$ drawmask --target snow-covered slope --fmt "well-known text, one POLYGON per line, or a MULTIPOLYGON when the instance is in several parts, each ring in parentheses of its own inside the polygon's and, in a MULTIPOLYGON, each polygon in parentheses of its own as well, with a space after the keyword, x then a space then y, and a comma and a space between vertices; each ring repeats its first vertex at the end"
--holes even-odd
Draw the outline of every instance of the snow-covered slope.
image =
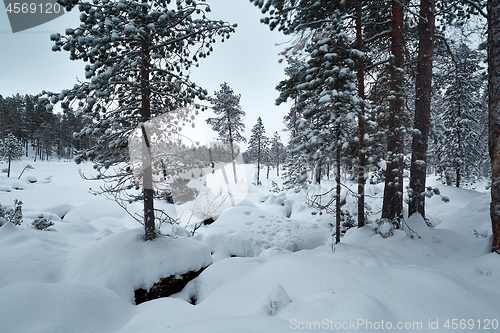
MULTIPOLYGON (((306 193, 270 193, 270 180, 258 188, 247 181, 248 195, 239 206, 225 210, 214 224, 200 227, 192 238, 179 231, 177 238, 164 237, 145 243, 140 239, 141 227, 112 201, 90 195, 87 188, 101 185, 83 180, 78 176, 78 166, 91 173, 91 165, 51 162, 39 162, 19 180, 8 179, 0 173, 0 204, 10 206, 15 198, 23 201, 24 221, 21 226, 6 224, 0 228, 0 332, 18 333, 45 332, 119 332, 123 333, 184 332, 281 332, 319 330, 364 332, 400 330, 415 332, 481 331, 499 332, 500 282, 500 256, 490 253, 491 233, 488 208, 490 194, 440 186, 441 193, 451 199, 447 204, 434 197, 428 200, 427 213, 437 226, 430 230, 419 216, 408 219, 404 229, 385 239, 373 232, 371 225, 347 231, 340 244, 333 245, 329 225, 335 218, 326 214, 311 215, 312 210, 304 204, 306 193), (161 277, 185 270, 196 269, 211 265, 180 293, 171 297, 133 305, 133 289, 150 285, 161 277), (55 222, 50 231, 40 231, 28 226, 41 212, 55 222)), ((20 161, 13 166, 13 175, 19 174, 24 165, 20 161)), ((368 201, 373 208, 381 204, 376 195, 368 201)), ((366 190, 370 193, 379 193, 378 184, 366 190)))

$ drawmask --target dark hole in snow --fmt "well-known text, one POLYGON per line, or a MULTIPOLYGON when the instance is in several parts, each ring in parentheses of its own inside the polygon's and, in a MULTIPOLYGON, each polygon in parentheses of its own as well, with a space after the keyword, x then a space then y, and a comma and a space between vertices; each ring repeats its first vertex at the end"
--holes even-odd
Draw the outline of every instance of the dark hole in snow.
POLYGON ((209 225, 213 223, 214 222, 216 221, 211 217, 207 218, 203 220, 203 225, 209 225))
POLYGON ((182 274, 171 275, 171 276, 165 278, 161 278, 159 282, 155 283, 148 291, 141 288, 134 291, 135 300, 136 306, 147 301, 153 300, 158 298, 167 297, 179 292, 185 287, 187 283, 197 277, 206 267, 202 267, 199 271, 192 271, 182 274))

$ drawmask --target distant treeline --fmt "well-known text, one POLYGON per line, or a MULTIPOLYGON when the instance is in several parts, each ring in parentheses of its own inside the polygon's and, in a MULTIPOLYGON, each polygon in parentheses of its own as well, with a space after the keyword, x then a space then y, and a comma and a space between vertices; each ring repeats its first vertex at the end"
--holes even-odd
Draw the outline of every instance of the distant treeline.
POLYGON ((81 130, 85 124, 85 119, 81 117, 77 117, 71 109, 62 113, 54 113, 50 110, 46 109, 45 104, 39 103, 38 97, 30 95, 23 95, 18 94, 10 97, 4 97, 0 94, 0 139, 6 137, 10 132, 23 144, 25 151, 25 155, 28 156, 30 151, 34 159, 44 160, 56 155, 59 159, 71 159, 79 151, 89 146, 88 140, 83 141, 73 137, 73 133, 81 130))

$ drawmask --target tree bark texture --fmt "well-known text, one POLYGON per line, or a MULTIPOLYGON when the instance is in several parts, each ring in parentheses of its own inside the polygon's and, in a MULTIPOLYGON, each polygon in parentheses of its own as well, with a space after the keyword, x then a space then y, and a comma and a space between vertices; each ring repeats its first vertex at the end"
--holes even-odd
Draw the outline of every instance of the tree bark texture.
POLYGON ((336 243, 340 243, 341 221, 341 145, 339 144, 340 140, 340 129, 341 128, 337 127, 337 131, 336 137, 337 141, 336 154, 336 193, 335 197, 336 205, 336 243))
POLYGON ((237 184, 237 177, 236 164, 234 154, 234 147, 233 142, 234 142, 232 133, 231 120, 228 112, 227 116, 228 120, 229 143, 230 145, 231 159, 232 163, 234 180, 235 184, 237 184))
POLYGON ((397 95, 389 101, 388 131, 389 134, 388 139, 387 148, 389 156, 387 163, 382 212, 382 219, 387 219, 393 222, 398 229, 402 220, 403 196, 403 156, 404 140, 401 128, 403 113, 403 91, 402 91, 404 76, 402 67, 404 59, 403 12, 403 8, 400 0, 392 0, 391 48, 392 56, 392 65, 390 89, 397 95))
MULTIPOLYGON (((146 142, 146 145, 143 145, 143 159, 145 163, 143 165, 143 207, 144 213, 145 241, 153 240, 156 236, 155 227, 154 202, 153 177, 152 178, 151 152, 149 143, 149 139, 146 132, 143 127, 143 138, 146 142)), ((149 120, 151 116, 150 105, 150 84, 149 77, 150 73, 149 69, 150 65, 150 56, 149 43, 144 37, 141 41, 141 56, 142 60, 141 69, 141 121, 144 123, 149 120)), ((143 13, 147 10, 144 6, 143 8, 143 13)), ((142 0, 143 3, 147 3, 147 0, 142 0)))
POLYGON ((317 184, 321 184, 321 174, 322 170, 321 166, 322 162, 321 161, 317 161, 315 167, 315 183, 317 184))
MULTIPOLYGON (((365 204, 365 183, 366 161, 366 150, 364 138, 366 132, 365 127, 364 105, 361 105, 358 120, 358 136, 359 140, 358 149, 358 201, 357 205, 358 217, 358 227, 363 227, 365 224, 365 212, 364 208, 365 204)), ((362 28, 362 23, 361 16, 362 12, 361 5, 361 0, 356 0, 356 48, 361 52, 363 51, 362 28)), ((364 65, 364 61, 362 57, 357 59, 357 73, 358 95, 363 101, 365 98, 364 65)))
POLYGON ((420 16, 418 26, 419 47, 416 80, 416 94, 415 105, 414 128, 419 132, 413 134, 411 163, 410 170, 410 188, 412 192, 409 203, 408 214, 410 216, 415 213, 419 213, 425 218, 425 197, 428 141, 430 121, 431 93, 433 61, 434 35, 435 19, 435 0, 420 0, 420 16))
POLYGON ((488 0, 487 4, 488 12, 488 49, 489 89, 489 151, 491 162, 492 175, 490 215, 491 215, 493 238, 492 250, 500 253, 500 0, 488 0))
POLYGON ((257 157, 257 185, 260 185, 260 171, 261 153, 261 140, 262 139, 258 138, 257 157))

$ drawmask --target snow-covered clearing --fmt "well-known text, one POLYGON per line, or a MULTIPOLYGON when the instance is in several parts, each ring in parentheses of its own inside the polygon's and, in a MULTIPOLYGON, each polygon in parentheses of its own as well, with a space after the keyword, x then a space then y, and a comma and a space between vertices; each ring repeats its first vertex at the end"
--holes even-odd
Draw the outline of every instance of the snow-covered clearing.
MULTIPOLYGON (((428 200, 427 213, 436 227, 430 230, 421 218, 408 218, 406 229, 412 228, 414 237, 400 230, 386 240, 373 232, 370 225, 360 229, 350 229, 339 244, 333 245, 329 223, 334 223, 334 216, 315 214, 305 203, 305 193, 271 193, 271 178, 258 187, 247 181, 248 195, 236 207, 225 210, 213 224, 199 228, 193 238, 179 231, 176 238, 162 237, 150 242, 141 241, 142 227, 112 201, 89 194, 87 188, 100 185, 79 178, 78 167, 91 174, 92 166, 60 162, 31 162, 35 169, 26 171, 20 180, 16 179, 27 161, 14 162, 11 179, 0 173, 0 203, 8 207, 16 199, 23 201, 24 223, 20 226, 6 224, 0 228, 0 331, 9 333, 56 332, 106 333, 201 332, 284 332, 317 330, 365 332, 391 330, 414 332, 483 331, 500 332, 500 256, 491 253, 491 229, 489 217, 489 193, 439 186, 442 194, 450 198, 450 203, 443 203, 438 196, 428 200), (177 295, 134 306, 133 289, 148 288, 160 278, 182 271, 195 270, 210 265, 177 295), (55 222, 48 232, 28 227, 40 213, 55 222)), ((376 212, 381 205, 382 188, 380 184, 367 187, 368 205, 376 212)), ((346 207, 354 208, 354 201, 349 198, 346 207)), ((327 181, 323 188, 327 189, 334 184, 327 181)), ((430 185, 436 185, 435 179, 429 178, 430 185)), ((254 171, 246 170, 251 180, 254 171)))

